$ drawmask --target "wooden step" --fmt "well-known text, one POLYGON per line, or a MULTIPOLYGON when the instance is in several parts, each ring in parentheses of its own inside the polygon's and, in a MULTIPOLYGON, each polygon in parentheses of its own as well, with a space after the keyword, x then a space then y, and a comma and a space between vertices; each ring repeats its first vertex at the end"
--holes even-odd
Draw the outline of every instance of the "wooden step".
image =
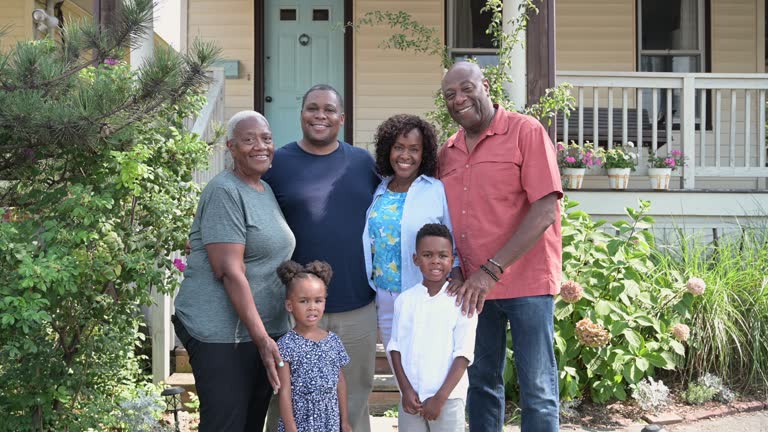
POLYGON ((385 375, 388 374, 393 374, 387 357, 382 344, 377 344, 376 350, 375 365, 375 374, 385 375))

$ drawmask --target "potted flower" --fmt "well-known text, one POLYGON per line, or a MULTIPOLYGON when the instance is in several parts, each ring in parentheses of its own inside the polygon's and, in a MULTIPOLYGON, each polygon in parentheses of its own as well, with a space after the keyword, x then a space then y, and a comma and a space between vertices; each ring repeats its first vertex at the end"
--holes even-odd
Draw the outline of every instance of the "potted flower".
POLYGON ((651 188, 657 190, 665 190, 669 189, 671 173, 679 167, 684 165, 685 158, 681 150, 673 149, 666 155, 651 154, 648 160, 649 164, 648 172, 651 188))
POLYGON ((603 165, 606 169, 608 174, 610 188, 622 190, 627 188, 629 179, 630 172, 635 170, 638 163, 637 154, 631 150, 635 145, 630 141, 624 146, 618 146, 602 151, 603 165))
POLYGON ((567 189, 580 189, 582 185, 585 172, 587 168, 594 166, 600 166, 602 162, 598 151, 595 150, 593 144, 587 141, 582 147, 573 142, 567 145, 559 141, 557 145, 557 159, 562 178, 563 186, 567 189))

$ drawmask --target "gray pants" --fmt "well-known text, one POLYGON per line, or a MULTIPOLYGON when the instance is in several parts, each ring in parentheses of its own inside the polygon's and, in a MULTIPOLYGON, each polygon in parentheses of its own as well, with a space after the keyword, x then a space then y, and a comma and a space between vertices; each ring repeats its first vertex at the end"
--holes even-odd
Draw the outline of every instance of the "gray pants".
POLYGON ((418 415, 409 414, 404 411, 401 404, 399 408, 398 421, 398 430, 405 432, 465 432, 465 405, 463 399, 448 399, 445 404, 437 419, 433 421, 428 421, 418 415))

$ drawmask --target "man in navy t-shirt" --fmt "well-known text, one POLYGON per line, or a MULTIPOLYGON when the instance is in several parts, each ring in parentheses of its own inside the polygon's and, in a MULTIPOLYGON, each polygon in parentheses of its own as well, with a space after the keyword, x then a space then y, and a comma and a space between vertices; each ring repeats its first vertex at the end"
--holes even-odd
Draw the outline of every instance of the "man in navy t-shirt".
POLYGON ((336 138, 344 121, 343 99, 330 85, 316 85, 309 89, 303 99, 300 119, 303 136, 299 141, 290 143, 275 151, 272 168, 262 177, 272 188, 286 219, 296 238, 293 260, 305 264, 313 260, 327 261, 333 269, 322 326, 340 336, 351 361, 344 369, 348 392, 349 421, 354 432, 370 432, 368 400, 373 384, 377 321, 374 301, 375 293, 369 287, 366 276, 362 240, 366 212, 379 181, 372 156, 364 149, 356 148, 336 138))

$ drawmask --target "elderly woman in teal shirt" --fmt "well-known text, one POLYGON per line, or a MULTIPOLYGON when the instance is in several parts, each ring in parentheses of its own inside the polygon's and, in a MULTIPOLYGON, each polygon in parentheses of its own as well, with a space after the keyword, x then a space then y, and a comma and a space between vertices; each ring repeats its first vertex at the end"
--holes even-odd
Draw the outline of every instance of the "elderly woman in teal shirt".
MULTIPOLYGON (((437 139, 433 126, 416 115, 398 114, 384 121, 377 129, 375 136, 376 168, 383 179, 375 192, 373 201, 368 210, 363 237, 366 267, 369 284, 376 292, 376 300, 379 330, 385 347, 388 343, 391 335, 394 301, 398 294, 421 282, 423 276, 413 261, 416 234, 423 225, 429 223, 440 223, 452 228, 443 183, 435 177, 437 166, 437 139)), ((451 282, 460 284, 463 280, 456 257, 451 275, 451 282)))

